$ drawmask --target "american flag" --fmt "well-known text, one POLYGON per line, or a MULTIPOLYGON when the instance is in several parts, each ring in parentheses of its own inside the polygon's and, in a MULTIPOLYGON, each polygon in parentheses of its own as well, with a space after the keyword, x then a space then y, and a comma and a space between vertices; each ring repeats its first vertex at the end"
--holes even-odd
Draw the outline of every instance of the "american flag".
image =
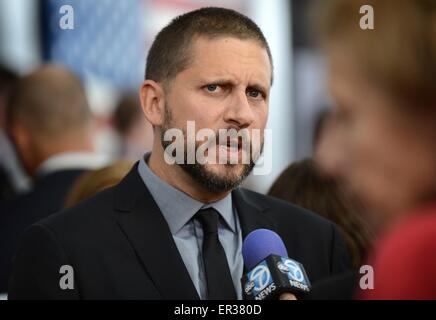
POLYGON ((144 12, 141 0, 41 0, 43 56, 45 60, 63 64, 83 77, 90 75, 107 80, 121 89, 137 88, 143 77, 145 65, 145 47, 143 22, 144 12), (67 11, 61 11, 61 7, 68 5, 73 9, 73 29, 63 29, 60 23, 63 16, 67 15, 67 11))

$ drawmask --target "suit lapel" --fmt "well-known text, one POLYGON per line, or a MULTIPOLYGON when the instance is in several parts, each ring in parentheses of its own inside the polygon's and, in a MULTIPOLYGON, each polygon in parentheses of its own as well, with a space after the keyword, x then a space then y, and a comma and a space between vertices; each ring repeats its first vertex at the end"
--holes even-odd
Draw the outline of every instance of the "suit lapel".
POLYGON ((274 230, 276 229, 273 221, 266 213, 268 208, 260 204, 256 203, 254 198, 250 195, 250 191, 239 188, 233 191, 233 198, 234 204, 237 210, 242 230, 242 234, 243 240, 251 232, 257 229, 267 229, 274 230))
POLYGON ((121 183, 117 186, 115 207, 120 213, 118 224, 129 240, 136 252, 140 260, 156 287, 161 294, 163 299, 200 299, 174 241, 167 223, 154 200, 138 174, 136 164, 131 171, 121 183))
MULTIPOLYGON (((242 232, 242 239, 244 240, 247 235, 251 232, 257 229, 267 229, 275 231, 276 230, 275 225, 272 219, 270 219, 266 212, 268 208, 256 203, 246 190, 239 188, 233 191, 233 195, 234 203, 236 207, 241 226, 242 232)), ((245 274, 249 271, 244 264, 244 268, 243 273, 245 274)))

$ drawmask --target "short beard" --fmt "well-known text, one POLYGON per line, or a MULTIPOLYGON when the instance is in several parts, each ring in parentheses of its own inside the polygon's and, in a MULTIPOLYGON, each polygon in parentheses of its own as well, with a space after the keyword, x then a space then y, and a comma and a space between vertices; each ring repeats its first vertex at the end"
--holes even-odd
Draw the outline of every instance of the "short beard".
MULTIPOLYGON (((194 164, 187 164, 188 155, 187 154, 187 144, 185 140, 184 153, 184 159, 183 164, 178 164, 191 178, 208 191, 212 193, 218 193, 230 191, 238 187, 252 171, 255 165, 255 163, 250 156, 250 164, 243 164, 242 172, 238 175, 230 177, 222 177, 214 173, 207 170, 206 165, 195 162, 194 164)), ((164 136, 166 131, 171 128, 172 116, 168 106, 166 104, 164 114, 164 121, 161 132, 161 144, 165 152, 166 148, 173 143, 170 141, 165 141, 164 136)), ((239 164, 220 164, 230 168, 237 166, 239 164)), ((263 151, 263 142, 261 146, 260 155, 263 151)))
MULTIPOLYGON (((179 166, 195 180, 198 183, 207 190, 212 193, 219 193, 229 191, 234 189, 238 187, 252 171, 255 165, 254 161, 250 161, 250 164, 243 164, 243 169, 241 174, 231 177, 221 177, 217 174, 214 173, 207 170, 206 166, 198 163, 192 164, 180 164, 179 166)), ((221 165, 232 167, 237 165, 231 164, 223 164, 221 165)))

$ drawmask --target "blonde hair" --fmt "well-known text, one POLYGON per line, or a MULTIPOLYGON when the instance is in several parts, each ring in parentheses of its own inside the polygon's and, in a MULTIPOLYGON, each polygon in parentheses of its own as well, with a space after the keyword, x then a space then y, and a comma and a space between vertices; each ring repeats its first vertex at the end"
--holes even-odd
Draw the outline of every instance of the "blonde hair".
POLYGON ((320 1, 313 12, 313 17, 316 21, 319 39, 322 45, 327 47, 332 44, 339 45, 350 53, 359 69, 373 83, 381 88, 392 97, 410 107, 424 107, 427 112, 429 108, 436 109, 436 1, 431 0, 330 0, 320 1), (374 30, 362 30, 359 23, 362 16, 359 11, 363 5, 370 5, 374 8, 375 26, 374 30))
POLYGON ((88 198, 107 188, 115 185, 119 183, 131 169, 133 165, 133 162, 127 161, 117 161, 117 162, 97 170, 88 171, 81 175, 73 185, 68 194, 66 199, 65 206, 66 208, 71 207, 88 198))

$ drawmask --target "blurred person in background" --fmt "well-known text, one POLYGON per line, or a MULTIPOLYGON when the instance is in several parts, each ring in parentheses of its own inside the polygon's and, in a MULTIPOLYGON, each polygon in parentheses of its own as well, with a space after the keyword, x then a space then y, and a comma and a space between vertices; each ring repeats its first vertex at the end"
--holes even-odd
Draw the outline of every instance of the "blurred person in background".
POLYGON ((6 105, 10 93, 15 83, 18 81, 19 77, 16 73, 1 65, 0 66, 0 202, 10 199, 17 193, 25 190, 28 186, 28 180, 18 162, 16 158, 15 151, 5 131, 6 124, 5 117, 6 105))
POLYGON ((7 131, 13 142, 21 162, 27 173, 34 181, 33 187, 30 191, 2 204, 0 210, 0 292, 6 291, 11 262, 16 243, 22 232, 35 222, 63 208, 66 194, 74 181, 85 170, 102 166, 106 163, 105 158, 95 154, 93 144, 93 118, 81 82, 74 74, 59 66, 47 65, 20 80, 11 93, 6 112, 7 131))
POLYGON ((85 172, 75 181, 67 195, 65 205, 66 208, 72 207, 105 189, 119 183, 127 174, 131 169, 134 163, 130 161, 117 161, 100 169, 90 170, 85 172))
MULTIPOLYGON (((336 125, 337 118, 336 111, 328 109, 318 114, 318 118, 316 119, 314 141, 314 153, 313 151, 314 160, 317 164, 322 162, 322 165, 317 165, 318 169, 323 174, 321 175, 335 179, 340 178, 344 159, 347 156, 343 154, 346 150, 342 149, 332 149, 330 146, 333 141, 341 141, 343 134, 340 127, 336 125)), ((347 183, 342 183, 345 189, 347 187, 347 183)))
POLYGON ((120 100, 113 114, 113 124, 120 138, 120 159, 137 160, 147 151, 151 151, 153 140, 153 130, 151 125, 143 115, 139 98, 137 95, 131 95, 125 94, 120 100))
POLYGON ((0 167, 0 203, 6 200, 12 199, 11 198, 15 196, 15 191, 9 177, 4 169, 5 168, 0 167))
POLYGON ((316 152, 317 147, 318 147, 324 133, 330 117, 332 112, 330 107, 322 107, 315 116, 314 122, 313 139, 313 144, 314 152, 316 152))
POLYGON ((367 299, 436 299, 436 78, 436 2, 432 0, 331 0, 320 2, 317 13, 321 44, 329 65, 329 87, 337 104, 331 134, 324 149, 335 155, 332 162, 326 163, 320 153, 320 164, 326 164, 327 171, 332 166, 347 182, 371 210, 370 221, 379 229, 380 237, 368 262, 374 269, 374 289, 361 291, 357 296, 367 299), (361 30, 359 10, 364 5, 373 6, 375 17, 375 30, 361 30))
POLYGON ((312 159, 306 159, 301 161, 294 163, 284 170, 282 174, 276 180, 269 191, 268 195, 279 198, 314 212, 335 223, 341 230, 350 254, 353 269, 358 269, 365 261, 367 252, 372 241, 372 234, 367 224, 362 217, 363 205, 345 189, 339 180, 323 176, 319 171, 312 159))

